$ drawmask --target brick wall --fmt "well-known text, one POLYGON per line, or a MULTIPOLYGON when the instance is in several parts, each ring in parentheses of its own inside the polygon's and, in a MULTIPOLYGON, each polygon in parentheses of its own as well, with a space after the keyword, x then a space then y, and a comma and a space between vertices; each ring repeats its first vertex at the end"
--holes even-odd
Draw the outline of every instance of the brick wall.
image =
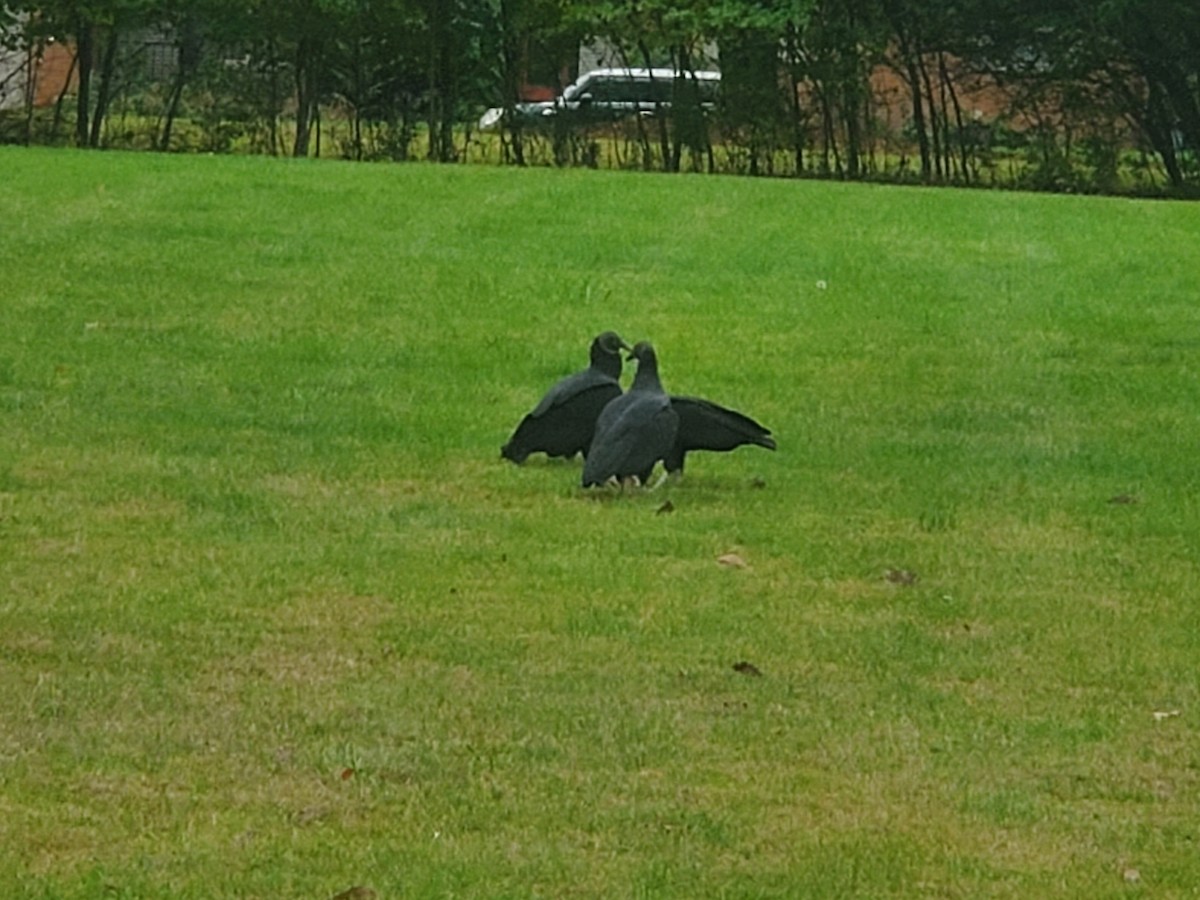
POLYGON ((75 87, 77 81, 73 67, 74 54, 72 47, 56 42, 46 46, 41 62, 36 71, 36 87, 34 101, 35 106, 42 107, 54 105, 69 77, 71 89, 75 87))

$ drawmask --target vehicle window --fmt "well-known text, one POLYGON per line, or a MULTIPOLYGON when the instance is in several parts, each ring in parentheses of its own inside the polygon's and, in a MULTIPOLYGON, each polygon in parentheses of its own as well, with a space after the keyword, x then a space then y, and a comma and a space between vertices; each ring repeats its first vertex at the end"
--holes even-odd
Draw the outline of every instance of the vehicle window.
POLYGON ((620 83, 609 79, 597 79, 592 83, 588 92, 592 95, 593 99, 598 102, 612 102, 620 99, 620 83))
POLYGON ((672 77, 654 78, 604 74, 583 76, 563 92, 562 99, 574 102, 586 94, 596 103, 609 105, 614 104, 646 107, 658 104, 670 106, 673 102, 689 105, 697 103, 711 104, 715 102, 719 89, 719 80, 693 78, 686 76, 681 80, 672 77))
POLYGON ((655 103, 670 103, 672 99, 673 89, 673 81, 669 79, 656 79, 647 85, 646 99, 655 103))

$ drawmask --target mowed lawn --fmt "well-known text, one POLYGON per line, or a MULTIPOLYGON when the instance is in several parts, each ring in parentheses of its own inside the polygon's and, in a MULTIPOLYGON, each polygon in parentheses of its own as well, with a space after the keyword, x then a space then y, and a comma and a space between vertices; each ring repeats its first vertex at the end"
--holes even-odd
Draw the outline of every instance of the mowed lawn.
POLYGON ((741 179, 0 149, 0 883, 9 897, 328 898, 358 886, 357 897, 1195 897, 1200 884, 1200 205, 741 179), (578 461, 503 462, 498 447, 554 380, 583 366, 590 338, 608 328, 655 343, 666 388, 740 408, 773 429, 780 450, 691 455, 684 479, 649 495, 584 494, 578 461))

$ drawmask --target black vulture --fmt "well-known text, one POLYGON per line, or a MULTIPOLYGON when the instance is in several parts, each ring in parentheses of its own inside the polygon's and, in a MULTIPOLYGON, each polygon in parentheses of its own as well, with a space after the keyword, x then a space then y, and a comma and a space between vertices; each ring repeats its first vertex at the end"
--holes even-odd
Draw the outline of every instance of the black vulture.
POLYGON ((622 371, 621 349, 631 349, 616 333, 610 331, 598 335, 590 346, 590 367, 558 381, 547 393, 533 411, 524 417, 509 440, 501 449, 501 455, 519 465, 533 452, 544 452, 549 456, 573 457, 577 452, 586 454, 592 440, 596 421, 602 409, 622 392, 618 379, 622 371))
POLYGON ((775 451, 776 445, 769 429, 741 413, 700 398, 671 395, 671 406, 678 413, 679 425, 674 446, 664 460, 667 472, 682 474, 686 453, 693 450, 730 451, 739 446, 753 444, 775 451))
POLYGON ((661 384, 657 369, 657 357, 650 343, 643 341, 635 345, 631 354, 638 362, 637 372, 629 391, 609 402, 596 420, 595 435, 584 465, 582 483, 584 487, 607 484, 612 478, 621 481, 635 476, 645 485, 656 462, 665 458, 675 444, 679 418, 661 384))

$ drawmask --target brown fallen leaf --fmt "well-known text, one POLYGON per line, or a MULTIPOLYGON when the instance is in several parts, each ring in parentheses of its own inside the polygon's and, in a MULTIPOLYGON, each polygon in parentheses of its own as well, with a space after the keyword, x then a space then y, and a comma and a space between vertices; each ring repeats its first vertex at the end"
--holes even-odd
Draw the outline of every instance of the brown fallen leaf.
POLYGON ((1139 871, 1135 868, 1130 867, 1123 870, 1123 878, 1126 883, 1133 884, 1141 881, 1141 876, 1139 871))
POLYGON ((718 564, 730 568, 744 569, 748 567, 748 563, 739 554, 733 553, 727 553, 717 557, 718 564))
POLYGON ((760 669, 752 663, 745 661, 739 661, 732 666, 733 670, 741 674, 753 677, 762 677, 762 673, 760 669))
POLYGON ((340 780, 345 781, 351 780, 356 774, 354 769, 348 767, 341 770, 340 775, 340 780))

